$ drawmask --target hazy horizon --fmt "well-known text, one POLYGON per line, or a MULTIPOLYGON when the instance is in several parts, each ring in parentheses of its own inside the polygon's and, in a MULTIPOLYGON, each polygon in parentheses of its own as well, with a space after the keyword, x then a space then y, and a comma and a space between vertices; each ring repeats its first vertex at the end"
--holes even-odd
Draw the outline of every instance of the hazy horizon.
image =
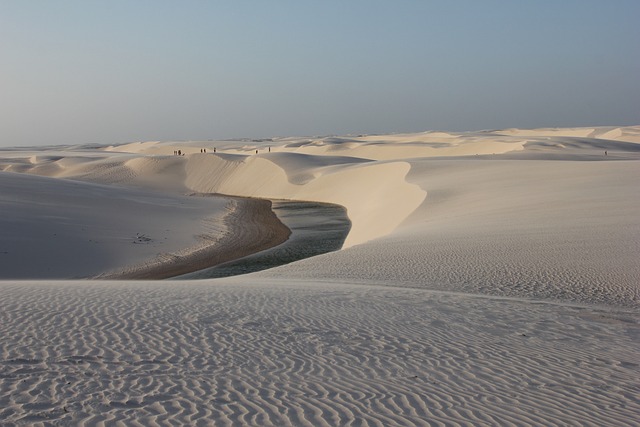
POLYGON ((640 55, 639 1, 500 2, 448 1, 259 2, 250 0, 198 2, 114 1, 0 1, 0 83, 0 147, 76 144, 114 144, 145 140, 196 140, 342 134, 415 132, 429 130, 468 131, 481 129, 640 125, 640 55))

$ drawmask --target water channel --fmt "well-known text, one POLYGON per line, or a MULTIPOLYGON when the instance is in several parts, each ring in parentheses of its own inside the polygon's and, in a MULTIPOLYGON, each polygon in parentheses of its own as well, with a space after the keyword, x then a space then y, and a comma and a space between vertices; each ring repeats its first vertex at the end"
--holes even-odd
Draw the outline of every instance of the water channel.
POLYGON ((250 273, 267 269, 286 264, 306 258, 341 249, 351 227, 351 223, 344 208, 338 205, 314 202, 290 201, 272 201, 272 210, 278 217, 292 232, 288 240, 280 245, 239 259, 201 270, 179 276, 171 279, 184 280, 218 278, 250 273))

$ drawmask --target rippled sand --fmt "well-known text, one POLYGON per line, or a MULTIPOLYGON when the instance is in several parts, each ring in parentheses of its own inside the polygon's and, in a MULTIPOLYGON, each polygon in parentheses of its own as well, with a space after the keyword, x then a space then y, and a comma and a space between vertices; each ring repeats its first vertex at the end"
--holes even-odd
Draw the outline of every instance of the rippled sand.
POLYGON ((25 423, 59 421, 65 424, 154 424, 281 425, 437 425, 442 423, 450 425, 561 425, 572 421, 585 425, 632 425, 640 408, 638 400, 638 312, 612 311, 607 309, 362 285, 257 281, 248 279, 210 284, 158 283, 22 284, 2 285, 2 407, 0 419, 25 423))

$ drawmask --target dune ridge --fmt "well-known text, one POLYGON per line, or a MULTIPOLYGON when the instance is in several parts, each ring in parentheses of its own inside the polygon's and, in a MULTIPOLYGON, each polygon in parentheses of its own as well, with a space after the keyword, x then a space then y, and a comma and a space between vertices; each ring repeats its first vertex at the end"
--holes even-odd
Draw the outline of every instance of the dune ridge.
MULTIPOLYGON (((389 233, 401 223, 426 198, 426 193, 417 187, 406 182, 405 177, 409 170, 409 165, 403 162, 383 163, 363 163, 354 159, 353 164, 347 163, 348 159, 343 159, 343 163, 338 166, 318 166, 310 161, 305 170, 314 177, 303 184, 291 183, 288 174, 277 164, 270 160, 268 155, 244 158, 240 160, 227 160, 215 155, 195 155, 190 158, 187 165, 187 176, 186 185, 195 191, 206 193, 217 193, 238 195, 248 197, 262 197, 278 199, 308 200, 342 205, 346 208, 353 226, 343 247, 349 247, 389 233)), ((304 158, 289 156, 299 163, 311 158, 304 158)), ((280 156, 278 162, 288 161, 280 156)))

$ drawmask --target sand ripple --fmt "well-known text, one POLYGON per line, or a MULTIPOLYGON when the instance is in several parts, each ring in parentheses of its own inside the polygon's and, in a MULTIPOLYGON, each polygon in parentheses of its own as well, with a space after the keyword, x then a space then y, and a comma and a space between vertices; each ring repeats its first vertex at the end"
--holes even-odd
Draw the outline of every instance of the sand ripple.
POLYGON ((5 425, 54 423, 81 425, 117 424, 138 425, 185 424, 252 425, 563 425, 567 422, 590 426, 634 424, 640 411, 639 329, 637 313, 515 300, 467 296, 418 290, 309 283, 248 285, 228 278, 229 285, 99 283, 67 284, 3 284, 0 317, 0 417, 5 425))

